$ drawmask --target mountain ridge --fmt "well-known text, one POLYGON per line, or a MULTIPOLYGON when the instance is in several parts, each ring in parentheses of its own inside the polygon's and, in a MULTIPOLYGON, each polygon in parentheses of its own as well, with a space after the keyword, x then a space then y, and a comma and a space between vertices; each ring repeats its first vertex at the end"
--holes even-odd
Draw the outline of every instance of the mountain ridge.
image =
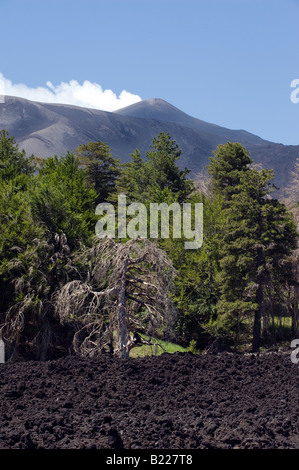
POLYGON ((218 132, 224 130, 229 133, 232 132, 240 132, 265 141, 265 140, 243 129, 231 129, 193 117, 187 114, 173 105, 160 98, 150 98, 115 111, 114 112, 118 114, 133 117, 162 120, 168 122, 175 122, 190 128, 199 129, 213 129, 218 132))
POLYGON ((5 129, 14 137, 20 148, 31 154, 44 158, 55 155, 64 155, 67 150, 74 151, 77 146, 87 142, 100 140, 108 144, 114 157, 124 162, 130 160, 130 155, 137 147, 143 157, 156 136, 161 132, 169 133, 182 150, 182 156, 178 164, 191 170, 191 177, 205 169, 211 155, 218 145, 228 141, 239 142, 249 151, 254 162, 266 168, 273 168, 276 174, 274 183, 283 188, 289 183, 294 164, 299 155, 299 146, 290 146, 271 142, 241 129, 233 130, 192 117, 160 98, 150 98, 112 112, 63 104, 37 102, 18 97, 6 96, 5 102, 0 104, 0 129, 5 129))

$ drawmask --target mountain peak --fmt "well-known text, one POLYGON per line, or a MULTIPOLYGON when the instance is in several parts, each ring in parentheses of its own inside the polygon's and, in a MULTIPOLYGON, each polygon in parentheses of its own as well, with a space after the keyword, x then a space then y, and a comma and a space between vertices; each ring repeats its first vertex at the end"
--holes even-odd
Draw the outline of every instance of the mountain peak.
POLYGON ((161 105, 172 106, 172 105, 163 99, 159 98, 150 98, 142 101, 151 105, 161 105))
POLYGON ((160 98, 151 98, 143 100, 121 109, 114 112, 116 113, 125 116, 138 118, 160 120, 158 121, 174 122, 188 126, 193 127, 189 125, 195 119, 185 113, 166 101, 160 98))

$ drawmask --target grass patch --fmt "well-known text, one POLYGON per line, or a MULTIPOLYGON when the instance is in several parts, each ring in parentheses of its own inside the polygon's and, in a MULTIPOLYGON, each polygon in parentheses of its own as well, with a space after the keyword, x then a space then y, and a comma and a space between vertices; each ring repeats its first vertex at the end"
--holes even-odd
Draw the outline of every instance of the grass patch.
POLYGON ((270 320, 267 331, 262 334, 261 342, 263 347, 267 347, 283 345, 288 341, 290 341, 291 337, 292 329, 292 318, 289 316, 284 316, 280 317, 276 316, 270 320))
MULTIPOLYGON (((158 356, 164 353, 187 352, 187 349, 179 345, 161 340, 160 339, 152 338, 151 340, 154 345, 145 345, 138 347, 133 348, 130 352, 130 357, 158 356)), ((142 335, 145 340, 149 341, 150 339, 149 337, 142 335)))

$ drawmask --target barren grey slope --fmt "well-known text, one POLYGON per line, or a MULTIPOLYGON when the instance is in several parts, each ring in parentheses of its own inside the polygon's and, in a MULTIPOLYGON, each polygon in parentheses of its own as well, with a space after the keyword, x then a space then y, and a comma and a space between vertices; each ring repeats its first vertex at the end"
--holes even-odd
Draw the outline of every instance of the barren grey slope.
POLYGON ((86 142, 100 140, 107 143, 111 147, 113 155, 123 161, 130 161, 130 155, 137 147, 143 156, 148 149, 153 139, 160 132, 169 132, 172 138, 176 140, 183 152, 180 165, 191 169, 193 175, 205 168, 214 149, 220 144, 228 141, 239 142, 249 150, 254 161, 276 171, 276 183, 281 186, 285 186, 289 179, 295 160, 299 155, 299 146, 286 146, 266 141, 243 130, 230 130, 189 116, 170 104, 160 99, 145 100, 112 113, 98 110, 60 104, 51 104, 39 103, 15 97, 5 97, 5 103, 0 104, 0 129, 5 129, 14 136, 20 148, 24 148, 28 154, 44 157, 55 155, 63 155, 68 150, 72 151, 79 145, 86 142))

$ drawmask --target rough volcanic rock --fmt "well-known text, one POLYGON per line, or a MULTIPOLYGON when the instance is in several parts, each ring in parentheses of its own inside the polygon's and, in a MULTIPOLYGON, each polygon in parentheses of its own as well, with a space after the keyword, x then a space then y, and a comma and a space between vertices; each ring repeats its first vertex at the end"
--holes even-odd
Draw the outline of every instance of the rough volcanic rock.
POLYGON ((26 448, 43 449, 228 449, 299 448, 299 372, 298 365, 292 363, 288 353, 275 353, 256 355, 223 354, 199 355, 176 353, 153 357, 120 360, 106 356, 96 360, 87 360, 73 356, 45 362, 13 362, 0 365, 0 449, 26 448))

